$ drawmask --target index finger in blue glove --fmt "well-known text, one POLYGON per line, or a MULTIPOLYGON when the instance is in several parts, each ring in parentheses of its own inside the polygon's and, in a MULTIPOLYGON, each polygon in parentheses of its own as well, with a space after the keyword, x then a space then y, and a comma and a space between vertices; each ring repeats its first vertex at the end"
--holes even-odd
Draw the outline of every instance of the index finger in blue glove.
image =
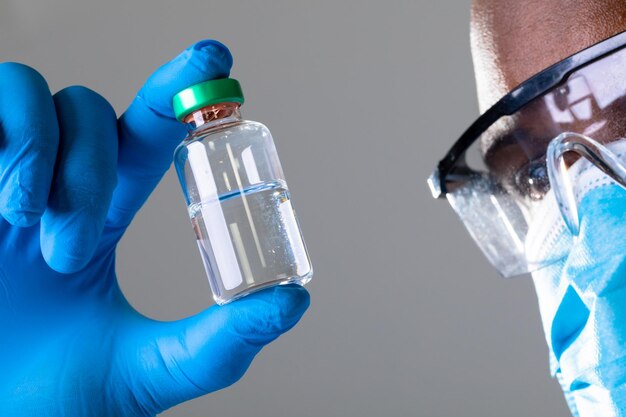
POLYGON ((27 66, 16 63, 1 63, 0 68, 0 214, 10 223, 17 226, 30 226, 36 223, 44 212, 48 198, 58 146, 59 133, 53 100, 45 80, 38 72, 27 66))
POLYGON ((119 121, 119 133, 120 137, 118 167, 118 186, 114 193, 107 225, 115 228, 126 227, 143 204, 171 164, 174 150, 183 139, 186 133, 186 126, 175 119, 172 107, 172 99, 175 94, 191 85, 211 79, 227 77, 232 65, 232 57, 228 49, 218 41, 206 40, 192 45, 174 59, 157 70, 148 80, 119 121))

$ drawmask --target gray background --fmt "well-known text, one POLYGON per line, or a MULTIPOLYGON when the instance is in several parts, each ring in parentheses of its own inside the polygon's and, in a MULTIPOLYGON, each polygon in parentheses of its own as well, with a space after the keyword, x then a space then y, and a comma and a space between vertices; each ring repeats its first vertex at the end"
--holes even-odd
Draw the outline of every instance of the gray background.
MULTIPOLYGON (((313 305, 298 327, 263 351, 237 385, 168 410, 166 416, 300 416, 568 416, 558 385, 549 377, 547 354, 534 293, 529 279, 503 280, 487 264, 445 202, 432 200, 424 181, 438 159, 477 114, 468 35, 469 1, 398 1, 215 1, 211 0, 71 1, 1 0, 0 11, 0 60, 20 61, 40 69, 54 90, 81 83, 103 93, 121 113, 151 71, 198 39, 217 38, 230 46, 236 61, 232 75, 242 81, 247 98, 243 116, 269 125, 275 137, 317 273, 309 286, 313 305)), ((159 319, 178 319, 210 306, 210 293, 175 176, 170 172, 134 222, 118 251, 118 273, 125 294, 140 311, 159 319)))

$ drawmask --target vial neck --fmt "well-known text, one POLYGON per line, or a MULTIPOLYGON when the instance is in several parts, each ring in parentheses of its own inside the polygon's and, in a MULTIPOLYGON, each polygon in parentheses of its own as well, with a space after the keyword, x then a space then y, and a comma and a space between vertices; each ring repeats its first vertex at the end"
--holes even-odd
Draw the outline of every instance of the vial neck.
POLYGON ((196 131, 202 128, 202 130, 216 126, 241 120, 241 116, 239 108, 241 104, 232 102, 226 102, 224 103, 219 103, 202 108, 192 113, 185 117, 184 122, 187 123, 191 131, 196 131))

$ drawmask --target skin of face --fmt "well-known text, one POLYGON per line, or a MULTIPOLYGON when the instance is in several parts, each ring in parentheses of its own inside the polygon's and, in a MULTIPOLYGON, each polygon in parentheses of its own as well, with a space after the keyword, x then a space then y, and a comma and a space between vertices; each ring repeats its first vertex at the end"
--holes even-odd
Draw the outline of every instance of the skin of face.
MULTIPOLYGON (((626 30, 626 0, 474 0, 472 5, 470 35, 480 111, 484 112, 502 97, 526 80, 546 68, 594 44, 626 30)), ((498 176, 506 187, 518 189, 511 185, 532 159, 542 156, 549 141, 558 134, 563 127, 555 126, 541 101, 529 105, 517 114, 514 124, 516 132, 507 132, 508 126, 504 124, 502 129, 494 125, 490 132, 481 138, 482 152, 491 171, 498 176), (525 137, 522 141, 513 140, 508 144, 504 137, 525 137)), ((622 122, 609 124, 624 126, 622 122)), ((598 132, 596 139, 601 140, 598 132)))
POLYGON ((622 0, 474 0, 472 6, 470 36, 480 110, 484 112, 500 98, 533 75, 575 53, 611 36, 626 30, 626 2, 622 0))

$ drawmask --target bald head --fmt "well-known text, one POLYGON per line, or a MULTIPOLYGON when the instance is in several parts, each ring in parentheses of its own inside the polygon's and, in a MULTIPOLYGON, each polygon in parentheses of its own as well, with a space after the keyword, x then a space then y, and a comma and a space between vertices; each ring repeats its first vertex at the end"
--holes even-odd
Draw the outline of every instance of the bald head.
POLYGON ((626 30, 626 0, 474 0, 472 5, 471 34, 472 52, 476 76, 479 102, 482 113, 500 98, 525 80, 549 66, 575 53, 611 36, 626 30))

